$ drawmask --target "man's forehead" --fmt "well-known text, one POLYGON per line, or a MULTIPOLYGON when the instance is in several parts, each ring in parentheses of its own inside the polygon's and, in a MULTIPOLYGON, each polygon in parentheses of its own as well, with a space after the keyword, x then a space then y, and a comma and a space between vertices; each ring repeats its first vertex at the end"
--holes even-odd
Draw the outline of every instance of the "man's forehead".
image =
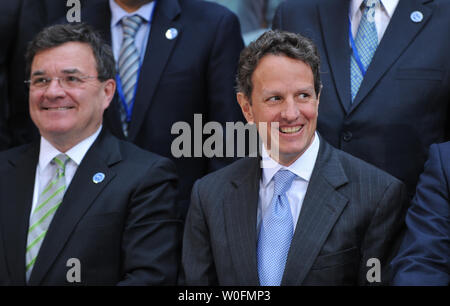
POLYGON ((42 50, 35 54, 31 66, 32 70, 32 74, 37 71, 54 70, 51 72, 61 72, 68 73, 76 70, 80 71, 92 68, 96 69, 96 63, 93 51, 90 45, 83 42, 68 42, 63 44, 42 50))
POLYGON ((313 75, 313 72, 311 66, 303 60, 287 56, 283 54, 266 54, 259 60, 252 73, 251 79, 254 79, 255 75, 259 73, 262 67, 266 69, 271 69, 275 72, 281 69, 280 62, 290 62, 288 68, 297 65, 302 65, 309 72, 313 75))
POLYGON ((298 62, 306 65, 309 66, 307 62, 303 59, 298 58, 288 55, 284 53, 267 53, 260 58, 256 67, 258 67, 261 63, 263 61, 268 61, 266 60, 272 58, 277 59, 286 59, 293 62, 298 62))
POLYGON ((252 81, 256 77, 260 77, 271 76, 275 75, 283 69, 287 72, 293 72, 297 71, 307 75, 313 76, 313 71, 309 64, 304 61, 300 59, 293 58, 283 55, 277 55, 269 54, 261 58, 252 73, 252 81), (300 71, 296 68, 302 66, 300 71))

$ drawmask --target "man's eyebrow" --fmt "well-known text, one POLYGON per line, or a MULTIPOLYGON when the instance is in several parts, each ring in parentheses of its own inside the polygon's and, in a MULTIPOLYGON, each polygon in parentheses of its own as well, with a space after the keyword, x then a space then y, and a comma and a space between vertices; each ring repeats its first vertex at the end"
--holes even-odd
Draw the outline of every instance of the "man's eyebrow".
POLYGON ((81 71, 76 68, 72 68, 68 69, 63 69, 61 72, 64 74, 68 74, 81 73, 81 71))
POLYGON ((31 76, 36 76, 43 75, 46 73, 42 70, 38 70, 34 72, 33 72, 31 76))
POLYGON ((302 92, 309 92, 311 93, 315 91, 315 90, 314 86, 307 86, 299 88, 299 91, 302 92))
MULTIPOLYGON (((68 69, 64 69, 60 71, 64 74, 70 74, 81 73, 81 71, 79 69, 75 68, 70 68, 68 69)), ((37 76, 44 75, 46 74, 44 70, 38 70, 34 72, 33 71, 32 76, 37 76)))
POLYGON ((277 90, 267 89, 263 89, 262 92, 263 95, 280 95, 281 93, 281 92, 277 90))

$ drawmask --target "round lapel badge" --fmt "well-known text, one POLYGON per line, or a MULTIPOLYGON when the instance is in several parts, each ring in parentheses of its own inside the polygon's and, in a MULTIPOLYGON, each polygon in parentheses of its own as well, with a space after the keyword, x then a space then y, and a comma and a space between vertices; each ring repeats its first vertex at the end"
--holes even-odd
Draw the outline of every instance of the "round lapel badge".
POLYGON ((93 181, 96 185, 97 184, 103 181, 105 177, 105 174, 100 172, 98 173, 96 173, 93 177, 93 181))
POLYGON ((423 19, 423 14, 419 11, 415 11, 411 13, 410 17, 413 22, 418 23, 422 21, 423 19))
POLYGON ((178 34, 178 30, 175 28, 170 28, 166 31, 165 35, 167 39, 172 40, 176 38, 178 34))

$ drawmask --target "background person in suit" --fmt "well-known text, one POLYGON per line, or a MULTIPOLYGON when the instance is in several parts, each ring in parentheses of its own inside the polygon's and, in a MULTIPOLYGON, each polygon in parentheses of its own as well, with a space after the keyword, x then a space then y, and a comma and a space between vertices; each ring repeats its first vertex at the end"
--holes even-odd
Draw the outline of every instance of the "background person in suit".
POLYGON ((283 0, 207 0, 218 3, 228 8, 238 16, 241 26, 242 35, 245 43, 247 45, 252 41, 257 39, 261 34, 271 28, 274 14, 277 7, 283 0))
POLYGON ((15 30, 18 25, 18 17, 22 1, 8 1, 4 0, 0 2, 0 41, 2 42, 2 46, 0 49, 0 151, 9 148, 11 139, 10 134, 11 131, 8 129, 7 122, 9 110, 8 95, 8 63, 10 60, 15 39, 15 30))
MULTIPOLYGON (((170 133, 175 122, 186 122, 191 126, 192 136, 194 127, 194 114, 201 114, 203 122, 216 121, 224 126, 226 122, 242 121, 244 119, 235 100, 234 81, 239 54, 243 47, 238 18, 231 12, 218 4, 197 0, 184 1, 178 0, 163 0, 159 1, 141 0, 92 0, 82 5, 81 18, 82 22, 88 23, 101 33, 104 40, 111 44, 120 76, 120 57, 123 39, 124 17, 137 15, 141 17, 141 24, 136 32, 135 43, 139 58, 137 86, 130 85, 133 104, 126 129, 128 136, 124 135, 122 118, 124 113, 123 100, 117 95, 106 112, 104 124, 115 136, 130 141, 142 148, 173 159, 180 173, 179 196, 185 216, 193 183, 196 179, 233 161, 231 158, 182 157, 176 159, 172 154, 171 149, 172 141, 180 135, 170 133)), ((44 1, 41 5, 45 5, 43 11, 52 10, 49 1, 44 1)), ((38 16, 27 16, 38 23, 38 16)), ((66 22, 65 17, 58 22, 66 22)), ((194 149, 194 141, 190 147, 194 149)))
POLYGON ((44 29, 32 42, 27 53, 27 69, 30 73, 30 114, 41 135, 40 141, 0 153, 0 285, 61 285, 70 284, 67 277, 71 258, 79 261, 79 275, 75 284, 94 285, 134 285, 175 284, 177 276, 179 229, 181 222, 176 219, 175 204, 177 176, 172 162, 114 137, 102 129, 103 113, 115 93, 114 60, 111 50, 87 25, 58 25, 44 29))
POLYGON ((440 29, 450 29, 450 2, 445 0, 380 0, 353 0, 346 2, 339 0, 313 0, 293 1, 287 0, 280 5, 273 22, 275 28, 300 33, 310 38, 317 44, 322 61, 321 69, 324 88, 319 109, 318 130, 325 139, 333 145, 382 169, 403 181, 407 186, 410 197, 414 195, 416 183, 425 163, 429 146, 433 143, 450 140, 450 59, 447 51, 450 47, 450 40, 443 37, 440 29), (364 77, 354 54, 357 49, 365 73, 364 77), (363 34, 373 39, 369 41, 362 39, 363 34), (373 53, 361 50, 373 49, 373 53), (349 34, 351 23, 351 40, 349 34), (352 39, 356 48, 352 47, 352 39))
POLYGON ((187 285, 344 285, 367 284, 367 259, 378 258, 381 264, 380 282, 389 281, 389 263, 395 253, 406 206, 406 189, 400 181, 380 170, 331 146, 316 133, 320 86, 318 52, 310 40, 294 33, 268 31, 241 53, 238 74, 238 100, 247 121, 256 124, 261 134, 261 122, 269 125, 262 153, 262 168, 260 158, 244 158, 199 180, 194 186, 184 233, 182 260, 187 285), (279 159, 272 159, 272 149, 278 135, 279 159))
POLYGON ((424 172, 421 176, 418 184, 416 194, 406 216, 407 231, 401 249, 392 263, 393 269, 393 277, 392 284, 409 286, 414 285, 433 285, 448 286, 450 282, 450 167, 450 142, 438 144, 433 144, 430 148, 429 158, 425 166, 424 172))

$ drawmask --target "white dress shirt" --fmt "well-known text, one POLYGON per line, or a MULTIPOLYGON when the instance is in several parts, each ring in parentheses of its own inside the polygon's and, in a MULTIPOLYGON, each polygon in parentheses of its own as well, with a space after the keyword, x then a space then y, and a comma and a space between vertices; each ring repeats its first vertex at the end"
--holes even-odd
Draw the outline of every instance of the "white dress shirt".
POLYGON ((150 24, 155 4, 155 0, 142 6, 136 11, 131 13, 127 12, 123 9, 113 0, 109 0, 110 7, 111 13, 111 32, 112 46, 114 57, 117 64, 120 53, 120 49, 122 44, 123 36, 123 31, 121 23, 122 18, 127 16, 131 16, 138 15, 145 20, 141 25, 136 34, 135 41, 136 47, 140 55, 140 60, 142 64, 145 53, 150 31, 150 24))
MULTIPOLYGON (((375 12, 375 22, 378 38, 378 44, 382 38, 398 4, 399 0, 380 0, 380 5, 376 7, 375 12)), ((362 17, 363 11, 361 5, 363 2, 363 0, 351 0, 350 4, 349 13, 349 17, 351 21, 353 38, 356 38, 356 36, 360 21, 362 17)))
MULTIPOLYGON (((38 198, 53 177, 57 166, 51 163, 54 157, 62 153, 43 137, 41 137, 39 159, 36 171, 32 207, 32 212, 38 204, 38 198)), ((65 153, 70 159, 66 166, 65 175, 66 189, 68 188, 75 173, 78 167, 85 155, 100 133, 102 127, 101 125, 96 132, 73 147, 65 153)))
POLYGON ((315 133, 313 142, 301 156, 293 163, 287 167, 279 164, 268 156, 266 149, 262 145, 262 174, 259 186, 259 193, 257 219, 257 229, 259 234, 259 228, 261 221, 264 217, 271 203, 274 191, 274 180, 272 179, 277 172, 281 169, 286 169, 297 175, 288 191, 286 193, 290 206, 293 219, 294 229, 295 230, 305 196, 318 154, 320 143, 317 133, 315 133), (264 167, 269 163, 276 166, 270 166, 264 167))

